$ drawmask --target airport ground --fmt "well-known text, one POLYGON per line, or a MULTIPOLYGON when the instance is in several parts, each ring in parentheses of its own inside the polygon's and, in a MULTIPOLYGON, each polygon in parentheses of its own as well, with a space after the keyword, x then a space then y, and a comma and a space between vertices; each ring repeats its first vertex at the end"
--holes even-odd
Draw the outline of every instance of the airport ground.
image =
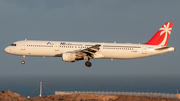
POLYGON ((150 96, 148 97, 129 96, 125 96, 109 95, 104 95, 88 94, 74 94, 58 95, 50 95, 41 97, 25 98, 25 97, 20 95, 16 93, 14 93, 11 91, 4 91, 0 92, 0 101, 180 101, 180 99, 168 98, 155 98, 150 96))

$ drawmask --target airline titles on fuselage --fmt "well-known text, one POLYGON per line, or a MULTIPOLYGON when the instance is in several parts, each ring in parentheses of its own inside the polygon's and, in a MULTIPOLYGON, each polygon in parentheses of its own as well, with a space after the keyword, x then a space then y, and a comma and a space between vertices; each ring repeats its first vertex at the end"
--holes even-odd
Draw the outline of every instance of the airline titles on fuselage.
POLYGON ((61 42, 60 45, 68 45, 79 46, 83 46, 83 44, 75 44, 63 42, 61 42))

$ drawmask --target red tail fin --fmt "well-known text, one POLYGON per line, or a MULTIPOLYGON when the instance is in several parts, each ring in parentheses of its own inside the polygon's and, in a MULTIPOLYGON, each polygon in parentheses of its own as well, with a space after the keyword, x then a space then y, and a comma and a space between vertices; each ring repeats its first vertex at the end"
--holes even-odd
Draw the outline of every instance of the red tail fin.
POLYGON ((147 43, 144 44, 153 45, 160 45, 167 46, 170 34, 171 34, 172 26, 173 26, 173 22, 166 22, 157 32, 147 43))

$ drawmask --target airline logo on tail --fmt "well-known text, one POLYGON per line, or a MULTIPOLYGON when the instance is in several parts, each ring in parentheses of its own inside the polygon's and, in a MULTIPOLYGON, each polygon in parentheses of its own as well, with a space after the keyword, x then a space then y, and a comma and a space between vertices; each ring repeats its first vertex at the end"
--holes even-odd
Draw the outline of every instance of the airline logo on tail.
POLYGON ((170 34, 171 34, 172 26, 173 26, 173 22, 166 22, 157 32, 147 43, 144 44, 152 45, 156 45, 167 46, 170 34))

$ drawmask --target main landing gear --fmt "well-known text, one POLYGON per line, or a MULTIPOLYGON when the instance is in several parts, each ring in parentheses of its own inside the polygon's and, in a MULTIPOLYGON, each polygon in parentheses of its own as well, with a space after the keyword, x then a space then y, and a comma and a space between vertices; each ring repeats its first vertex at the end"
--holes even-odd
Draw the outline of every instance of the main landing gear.
POLYGON ((23 61, 20 63, 25 64, 25 55, 23 55, 23 61))
POLYGON ((90 58, 88 56, 84 56, 84 59, 86 59, 85 65, 88 67, 91 67, 92 65, 90 61, 90 58))
POLYGON ((92 65, 92 63, 88 61, 87 60, 85 64, 87 67, 91 67, 92 65))

